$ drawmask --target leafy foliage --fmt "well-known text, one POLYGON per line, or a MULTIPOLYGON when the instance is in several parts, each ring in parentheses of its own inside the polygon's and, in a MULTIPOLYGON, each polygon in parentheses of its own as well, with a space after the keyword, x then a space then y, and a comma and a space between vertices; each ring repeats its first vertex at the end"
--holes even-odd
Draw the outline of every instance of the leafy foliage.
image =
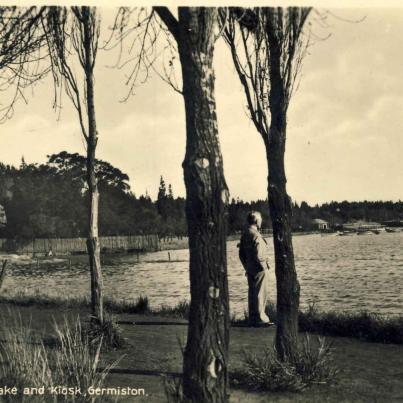
MULTIPOLYGON (((88 215, 87 217, 86 206, 88 195, 85 178, 86 172, 86 161, 84 156, 63 152, 49 156, 47 164, 26 164, 24 159, 19 168, 0 164, 0 203, 4 206, 7 219, 7 226, 1 230, 0 236, 14 238, 86 237, 88 215)), ((164 200, 166 201, 163 215, 158 212, 158 203, 154 203, 148 196, 135 197, 130 188, 128 175, 104 160, 96 160, 96 173, 100 195, 99 218, 100 235, 123 235, 157 233, 162 236, 173 235, 185 235, 186 229, 183 197, 174 199, 171 190, 164 200)))

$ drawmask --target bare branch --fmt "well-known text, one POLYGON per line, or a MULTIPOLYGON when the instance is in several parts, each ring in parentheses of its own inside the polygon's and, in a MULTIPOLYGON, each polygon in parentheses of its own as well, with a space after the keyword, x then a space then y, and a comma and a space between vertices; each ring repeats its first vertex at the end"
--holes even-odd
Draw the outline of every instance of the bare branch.
POLYGON ((171 12, 169 10, 167 7, 154 7, 153 9, 155 10, 161 19, 167 27, 176 40, 178 40, 179 36, 179 26, 178 22, 171 12))
MULTIPOLYGON (((95 63, 98 45, 100 30, 100 22, 96 14, 95 9, 91 9, 83 7, 73 7, 69 10, 65 8, 52 7, 46 20, 48 30, 47 37, 47 42, 52 63, 52 69, 56 86, 64 86, 66 94, 71 100, 78 113, 79 121, 82 133, 87 143, 89 139, 89 128, 85 122, 86 98, 86 88, 85 81, 82 82, 83 91, 80 90, 79 80, 73 71, 70 58, 75 54, 82 68, 85 70, 93 71, 95 63), (88 56, 84 48, 85 36, 84 26, 88 26, 90 38, 91 60, 88 60, 88 56), (73 48, 73 52, 68 48, 73 48)), ((57 99, 55 99, 55 107, 57 104, 57 99)), ((55 96, 59 95, 55 90, 55 96)))
POLYGON ((175 38, 168 28, 166 24, 159 16, 159 12, 163 15, 168 24, 179 24, 167 8, 161 7, 148 10, 143 8, 135 9, 123 8, 119 9, 112 27, 112 33, 109 37, 105 45, 108 50, 119 46, 120 51, 117 62, 115 65, 118 69, 130 69, 127 74, 126 79, 126 84, 130 89, 122 101, 125 102, 134 93, 137 86, 146 82, 152 72, 173 88, 176 92, 181 93, 175 74, 175 67, 177 59, 177 48, 175 38), (122 52, 124 45, 129 40, 128 51, 129 57, 122 61, 122 52))
POLYGON ((305 24, 311 10, 307 8, 262 8, 244 9, 237 7, 230 8, 227 16, 220 14, 220 21, 224 38, 229 46, 236 71, 244 90, 251 120, 266 142, 270 133, 270 98, 274 96, 272 93, 272 80, 277 80, 277 90, 281 88, 280 93, 275 95, 284 98, 283 106, 287 108, 297 80, 309 43, 310 34, 303 36, 305 24))
POLYGON ((4 107, 0 108, 1 115, 0 122, 3 122, 13 115, 14 106, 18 99, 22 99, 25 103, 24 89, 36 82, 50 71, 48 64, 43 62, 47 56, 40 53, 41 49, 45 42, 45 36, 42 29, 41 20, 47 9, 46 7, 7 7, 0 7, 0 91, 5 91, 11 88, 13 92, 11 98, 4 107))

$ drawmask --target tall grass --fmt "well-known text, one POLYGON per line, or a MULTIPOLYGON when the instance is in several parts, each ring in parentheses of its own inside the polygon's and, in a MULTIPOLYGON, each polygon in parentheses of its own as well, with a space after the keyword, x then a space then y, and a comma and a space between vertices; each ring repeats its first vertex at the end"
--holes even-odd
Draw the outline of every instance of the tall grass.
POLYGON ((162 305, 158 308, 156 309, 152 309, 151 312, 152 313, 156 315, 167 316, 169 316, 177 318, 188 319, 189 317, 190 305, 188 301, 186 300, 182 300, 177 303, 177 305, 173 306, 162 305))
MULTIPOLYGON (((71 385, 79 388, 84 394, 90 387, 97 388, 102 386, 109 371, 112 366, 107 367, 101 371, 99 371, 102 340, 93 345, 83 331, 79 318, 78 318, 71 326, 66 318, 64 324, 61 328, 55 323, 55 330, 60 346, 55 349, 53 357, 54 361, 54 377, 59 385, 71 385)), ((82 400, 81 396, 78 401, 92 401, 91 396, 84 396, 82 400)))
POLYGON ((105 298, 104 302, 104 306, 106 310, 112 313, 118 313, 141 314, 145 314, 150 313, 150 309, 148 297, 144 296, 140 296, 135 300, 117 300, 110 298, 105 298))
MULTIPOLYGON (((2 337, 0 341, 0 384, 18 388, 17 389, 20 394, 25 387, 34 386, 43 386, 47 389, 53 385, 53 381, 54 375, 51 371, 47 352, 42 342, 38 341, 33 334, 30 324, 24 327, 21 318, 18 314, 11 324, 3 321, 2 326, 2 337)), ((37 397, 32 397, 31 401, 42 401, 37 397)), ((11 400, 13 396, 6 396, 5 399, 11 400)), ((23 396, 19 395, 22 399, 23 400, 23 396)))
POLYGON ((14 323, 9 324, 3 319, 0 344, 0 384, 17 387, 17 396, 11 395, 4 397, 10 401, 49 402, 67 401, 72 402, 93 402, 93 397, 86 392, 90 386, 95 388, 103 386, 111 366, 107 366, 104 370, 100 371, 100 358, 101 342, 95 346, 91 345, 88 339, 84 337, 82 327, 79 318, 71 325, 66 318, 62 326, 55 325, 56 341, 53 346, 46 346, 38 335, 33 333, 30 323, 24 324, 19 315, 15 315, 14 323), (43 388, 43 393, 30 395, 24 395, 24 388, 30 387, 43 388), (57 393, 57 386, 77 388, 78 392, 63 394, 57 393))
MULTIPOLYGON (((67 297, 47 296, 39 293, 31 294, 21 292, 15 295, 0 295, 0 303, 4 303, 19 306, 39 306, 52 308, 54 307, 77 308, 91 308, 91 303, 89 299, 85 297, 67 297)), ((114 313, 144 314, 150 312, 148 297, 141 296, 133 300, 118 300, 111 298, 104 298, 104 304, 105 310, 114 313)))
POLYGON ((337 336, 357 338, 364 341, 386 343, 403 344, 403 316, 391 317, 373 314, 364 311, 356 313, 338 312, 322 312, 316 309, 315 305, 311 305, 306 312, 300 312, 299 317, 299 327, 301 331, 316 333, 329 336, 337 336))

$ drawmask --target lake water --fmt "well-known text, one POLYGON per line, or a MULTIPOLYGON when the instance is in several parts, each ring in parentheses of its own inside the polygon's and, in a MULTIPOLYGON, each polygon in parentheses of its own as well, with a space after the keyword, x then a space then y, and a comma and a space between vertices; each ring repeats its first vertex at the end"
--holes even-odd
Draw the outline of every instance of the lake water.
MULTIPOLYGON (((314 235, 294 236, 293 240, 297 270, 301 287, 301 306, 306 307, 309 302, 315 301, 317 307, 323 310, 356 311, 364 310, 384 314, 401 314, 403 310, 403 232, 356 236, 314 235)), ((130 300, 142 295, 148 296, 151 306, 156 307, 162 304, 173 305, 184 299, 189 299, 188 250, 175 250, 169 252, 172 261, 168 262, 168 251, 164 251, 140 255, 139 260, 136 255, 123 255, 106 257, 103 266, 105 295, 117 299, 130 300)), ((20 293, 53 296, 86 296, 89 292, 90 283, 88 269, 85 263, 77 263, 70 267, 66 261, 58 261, 51 264, 12 264, 2 292, 10 295, 20 293)), ((229 241, 228 246, 228 265, 231 311, 241 316, 247 306, 247 283, 238 256, 237 241, 229 241)), ((276 297, 273 253, 270 259, 272 268, 270 272, 271 298, 274 302, 276 297)), ((267 241, 272 245, 272 238, 267 241)))

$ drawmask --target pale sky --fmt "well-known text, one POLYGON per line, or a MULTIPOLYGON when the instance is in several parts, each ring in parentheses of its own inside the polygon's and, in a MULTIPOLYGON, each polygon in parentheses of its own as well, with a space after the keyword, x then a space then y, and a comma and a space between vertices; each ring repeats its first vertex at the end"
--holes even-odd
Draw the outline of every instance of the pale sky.
MULTIPOLYGON (((320 35, 332 34, 327 40, 316 42, 304 62, 300 86, 291 101, 288 118, 286 169, 288 180, 288 192, 293 199, 299 201, 305 200, 311 204, 345 200, 403 200, 403 51, 403 9, 331 9, 335 16, 329 20, 330 28, 315 31, 320 35), (360 23, 349 22, 363 19, 360 23)), ((138 196, 147 190, 152 198, 156 197, 160 174, 173 186, 174 194, 183 196, 185 192, 181 165, 185 150, 185 122, 183 98, 153 74, 126 103, 119 102, 127 92, 124 82, 125 72, 105 66, 113 64, 112 55, 100 51, 96 69, 96 108, 99 136, 97 157, 108 161, 129 175, 133 192, 138 196)), ((222 41, 218 41, 215 54, 217 111, 225 174, 231 196, 247 200, 267 197, 267 167, 263 143, 245 113, 245 100, 228 51, 222 41)), ((45 162, 47 154, 56 153, 63 150, 85 153, 77 117, 65 96, 60 120, 52 109, 53 90, 49 79, 37 85, 32 95, 27 95, 28 103, 18 102, 13 118, 0 127, 0 162, 19 165, 22 154, 27 162, 45 162)), ((110 15, 114 11, 110 9, 102 12, 110 15)))

